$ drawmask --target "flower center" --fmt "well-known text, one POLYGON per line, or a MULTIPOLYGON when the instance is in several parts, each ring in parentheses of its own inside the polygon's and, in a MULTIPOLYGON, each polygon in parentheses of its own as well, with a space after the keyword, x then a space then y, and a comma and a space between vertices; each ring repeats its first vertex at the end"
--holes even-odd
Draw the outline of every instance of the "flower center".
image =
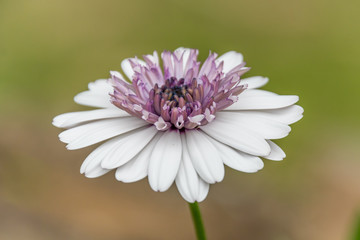
POLYGON ((144 56, 145 63, 135 59, 128 60, 128 63, 134 72, 131 78, 133 83, 129 84, 122 78, 120 73, 112 73, 111 81, 114 87, 114 91, 111 95, 111 100, 114 105, 132 115, 142 119, 151 124, 154 124, 159 131, 165 131, 171 128, 175 128, 181 130, 191 130, 207 124, 213 121, 217 112, 228 107, 238 100, 238 95, 247 87, 240 84, 240 76, 249 70, 244 67, 245 63, 241 63, 225 74, 223 71, 223 62, 216 63, 216 54, 210 54, 208 58, 199 69, 200 64, 197 60, 197 50, 189 50, 188 55, 173 53, 167 51, 163 52, 162 56, 164 67, 163 71, 159 65, 157 56, 144 56))
MULTIPOLYGON (((165 81, 165 85, 159 87, 156 83, 150 93, 150 98, 153 99, 153 108, 156 114, 162 118, 158 123, 158 128, 165 127, 165 121, 172 124, 170 126, 180 129, 184 127, 188 128, 189 127, 193 128, 198 126, 204 117, 202 114, 202 106, 201 102, 203 93, 203 88, 201 84, 198 84, 196 78, 193 79, 190 84, 185 84, 184 78, 179 79, 172 77, 165 81)), ((168 124, 167 128, 170 127, 168 124)))
POLYGON ((169 113, 171 115, 173 109, 176 108, 181 111, 186 111, 187 115, 191 113, 195 106, 199 104, 199 102, 194 104, 194 102, 199 101, 201 98, 199 89, 202 90, 202 86, 198 85, 196 80, 194 77, 192 84, 184 85, 184 77, 178 80, 174 77, 170 77, 172 78, 166 80, 164 85, 159 88, 156 83, 152 91, 154 95, 154 99, 153 103, 154 109, 157 114, 161 115, 163 110, 170 110, 169 113))

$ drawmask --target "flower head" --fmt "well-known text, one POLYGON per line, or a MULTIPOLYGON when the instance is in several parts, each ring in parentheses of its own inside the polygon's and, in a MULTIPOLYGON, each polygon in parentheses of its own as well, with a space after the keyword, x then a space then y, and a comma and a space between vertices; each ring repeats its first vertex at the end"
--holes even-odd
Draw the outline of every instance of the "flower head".
POLYGON ((96 110, 61 114, 54 118, 53 124, 58 127, 69 128, 59 135, 61 141, 67 143, 67 149, 78 149, 105 141, 88 156, 80 168, 87 177, 99 177, 114 169, 117 180, 125 182, 135 182, 148 176, 150 185, 154 191, 166 191, 175 181, 179 191, 185 200, 191 202, 204 200, 209 190, 209 184, 222 181, 224 174, 224 164, 239 171, 248 172, 256 172, 264 166, 260 157, 272 160, 282 160, 286 154, 274 143, 269 139, 278 139, 287 136, 290 131, 289 125, 301 119, 303 110, 300 106, 294 105, 298 100, 298 96, 288 95, 278 95, 274 93, 257 89, 267 83, 268 79, 260 76, 241 79, 242 75, 248 71, 241 54, 233 51, 225 53, 218 58, 216 53, 211 53, 202 65, 197 59, 198 53, 197 49, 178 48, 174 52, 164 51, 161 55, 162 65, 156 51, 151 55, 144 55, 143 60, 136 58, 126 59, 120 64, 127 79, 118 71, 110 71, 111 78, 107 80, 101 79, 89 84, 89 90, 78 94, 74 100, 79 104, 101 108, 96 110))

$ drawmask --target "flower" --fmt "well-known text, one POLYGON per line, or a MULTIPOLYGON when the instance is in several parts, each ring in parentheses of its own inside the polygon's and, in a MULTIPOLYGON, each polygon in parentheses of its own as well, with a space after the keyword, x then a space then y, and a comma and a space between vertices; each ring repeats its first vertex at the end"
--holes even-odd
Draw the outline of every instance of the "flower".
POLYGON ((216 53, 211 53, 202 65, 197 61, 198 49, 178 48, 174 52, 164 51, 161 55, 163 71, 156 51, 151 55, 144 55, 143 59, 131 58, 123 60, 121 66, 126 78, 120 72, 110 71, 111 79, 101 79, 89 84, 89 90, 75 96, 74 100, 77 104, 100 108, 95 110, 67 113, 55 117, 53 123, 56 127, 69 128, 59 135, 60 140, 65 143, 70 150, 82 148, 105 141, 92 152, 82 164, 80 172, 90 178, 99 177, 114 169, 117 180, 124 182, 135 182, 148 176, 149 184, 154 191, 166 191, 175 182, 180 193, 187 202, 202 201, 207 197, 210 184, 222 181, 224 177, 224 165, 242 172, 253 173, 263 168, 263 162, 260 157, 272 160, 282 160, 286 154, 271 139, 279 139, 287 136, 291 129, 288 125, 302 118, 303 109, 295 104, 298 100, 298 96, 290 95, 278 95, 268 91, 256 89, 268 83, 268 78, 258 76, 241 79, 241 76, 249 70, 245 65, 242 54, 232 51, 226 53, 218 58, 216 53))

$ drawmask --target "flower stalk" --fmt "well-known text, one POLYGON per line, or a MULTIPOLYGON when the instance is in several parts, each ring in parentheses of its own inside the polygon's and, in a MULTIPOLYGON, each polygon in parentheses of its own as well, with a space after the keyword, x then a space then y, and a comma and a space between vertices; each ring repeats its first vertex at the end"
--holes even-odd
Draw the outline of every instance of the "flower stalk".
POLYGON ((189 206, 191 213, 195 229, 197 237, 198 240, 206 240, 206 236, 204 227, 202 219, 200 210, 198 204, 198 202, 193 202, 195 203, 189 203, 189 206))

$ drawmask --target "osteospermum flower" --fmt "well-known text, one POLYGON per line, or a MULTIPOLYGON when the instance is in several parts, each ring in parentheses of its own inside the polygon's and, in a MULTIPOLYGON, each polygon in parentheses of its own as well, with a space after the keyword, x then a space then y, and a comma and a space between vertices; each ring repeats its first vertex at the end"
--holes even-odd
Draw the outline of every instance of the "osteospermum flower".
POLYGON ((72 150, 82 148, 105 141, 88 156, 81 167, 81 173, 90 178, 102 176, 112 170, 116 170, 115 175, 117 180, 124 182, 134 182, 147 177, 153 191, 166 191, 174 182, 183 198, 189 202, 204 200, 208 193, 210 184, 222 181, 224 177, 224 164, 239 171, 253 173, 263 168, 263 162, 260 157, 272 160, 282 160, 286 154, 271 139, 279 139, 287 136, 291 129, 288 125, 300 120, 304 109, 294 104, 299 100, 295 95, 280 95, 267 91, 256 89, 268 83, 268 78, 257 76, 242 79, 242 75, 249 71, 244 62, 242 54, 232 51, 217 57, 217 53, 211 53, 202 65, 197 61, 198 49, 179 48, 173 52, 165 51, 161 54, 162 65, 156 51, 151 55, 144 55, 142 60, 135 58, 126 59, 120 64, 127 79, 118 71, 110 71, 111 79, 101 79, 89 84, 89 90, 76 95, 74 99, 77 104, 100 108, 96 110, 67 113, 55 117, 53 123, 56 127, 69 128, 59 135, 60 140, 68 144, 67 148, 72 150))

